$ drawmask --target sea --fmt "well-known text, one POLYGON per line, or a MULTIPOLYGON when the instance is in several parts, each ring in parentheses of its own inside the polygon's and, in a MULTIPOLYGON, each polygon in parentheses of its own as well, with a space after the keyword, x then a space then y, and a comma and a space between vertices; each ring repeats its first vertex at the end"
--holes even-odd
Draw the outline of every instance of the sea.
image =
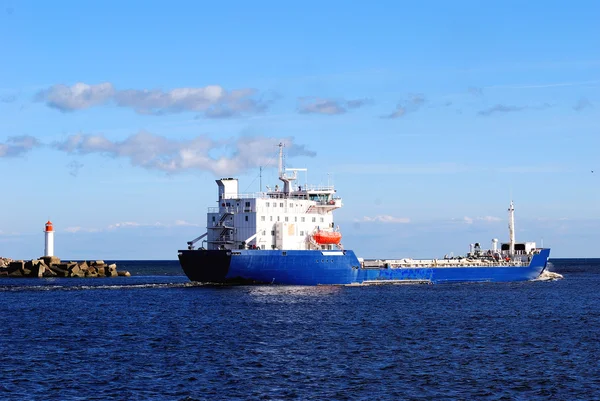
POLYGON ((428 284, 357 287, 331 286, 302 287, 286 286, 220 286, 189 283, 176 261, 109 261, 130 272, 132 277, 27 279, 0 278, 0 400, 439 400, 600 400, 600 259, 552 259, 550 270, 561 274, 563 279, 512 283, 428 284))

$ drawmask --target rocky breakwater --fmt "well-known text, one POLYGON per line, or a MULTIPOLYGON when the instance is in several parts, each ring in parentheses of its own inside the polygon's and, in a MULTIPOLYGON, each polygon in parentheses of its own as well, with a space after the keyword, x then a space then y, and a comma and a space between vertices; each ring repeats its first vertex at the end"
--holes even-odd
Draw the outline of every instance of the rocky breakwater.
POLYGON ((44 257, 37 259, 27 261, 21 260, 13 260, 0 257, 0 277, 105 277, 130 276, 129 271, 118 271, 116 264, 107 264, 102 260, 97 261, 63 262, 57 257, 44 257))

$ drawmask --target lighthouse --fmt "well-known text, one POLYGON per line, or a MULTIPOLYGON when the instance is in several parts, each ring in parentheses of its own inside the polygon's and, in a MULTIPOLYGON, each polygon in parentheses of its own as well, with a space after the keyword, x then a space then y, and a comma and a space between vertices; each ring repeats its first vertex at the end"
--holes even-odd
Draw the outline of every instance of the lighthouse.
POLYGON ((45 245, 44 256, 49 257, 55 256, 54 255, 54 234, 53 225, 49 220, 45 225, 45 245))

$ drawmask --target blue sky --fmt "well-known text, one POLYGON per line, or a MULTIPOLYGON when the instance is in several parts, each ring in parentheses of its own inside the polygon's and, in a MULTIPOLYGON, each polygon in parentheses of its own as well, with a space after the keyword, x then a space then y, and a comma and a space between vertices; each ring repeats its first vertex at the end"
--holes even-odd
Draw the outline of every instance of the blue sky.
POLYGON ((471 242, 508 238, 506 209, 512 196, 516 204, 517 240, 544 241, 555 257, 600 257, 600 166, 597 161, 600 135, 600 3, 593 1, 553 2, 480 1, 364 2, 212 2, 46 2, 0 0, 1 71, 0 78, 0 172, 3 194, 0 200, 0 256, 31 259, 43 253, 43 224, 50 218, 56 227, 56 255, 64 259, 174 259, 186 241, 204 232, 206 208, 215 204, 217 190, 214 180, 222 176, 239 176, 241 191, 259 191, 258 166, 265 166, 263 184, 276 184, 276 143, 286 141, 289 167, 308 167, 310 183, 334 182, 346 205, 335 214, 344 235, 344 245, 364 257, 436 257, 451 252, 464 253, 471 242))

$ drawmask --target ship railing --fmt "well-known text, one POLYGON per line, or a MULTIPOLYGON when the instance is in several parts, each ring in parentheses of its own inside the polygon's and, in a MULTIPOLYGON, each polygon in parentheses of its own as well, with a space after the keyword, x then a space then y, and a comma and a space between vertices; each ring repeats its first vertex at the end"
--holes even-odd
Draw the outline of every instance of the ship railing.
POLYGON ((238 193, 236 196, 232 197, 225 197, 220 199, 219 201, 221 202, 234 201, 248 199, 264 199, 269 198, 268 193, 264 192, 255 192, 251 193, 238 193))
POLYGON ((394 260, 379 260, 364 260, 361 265, 365 268, 428 268, 435 267, 440 268, 449 267, 484 267, 511 266, 524 267, 529 265, 529 262, 525 260, 514 260, 508 261, 502 260, 498 261, 469 259, 443 259, 421 260, 408 259, 394 260))
POLYGON ((207 209, 208 213, 220 213, 222 212, 226 214, 245 213, 254 212, 256 208, 244 206, 230 206, 228 207, 208 207, 207 209))

